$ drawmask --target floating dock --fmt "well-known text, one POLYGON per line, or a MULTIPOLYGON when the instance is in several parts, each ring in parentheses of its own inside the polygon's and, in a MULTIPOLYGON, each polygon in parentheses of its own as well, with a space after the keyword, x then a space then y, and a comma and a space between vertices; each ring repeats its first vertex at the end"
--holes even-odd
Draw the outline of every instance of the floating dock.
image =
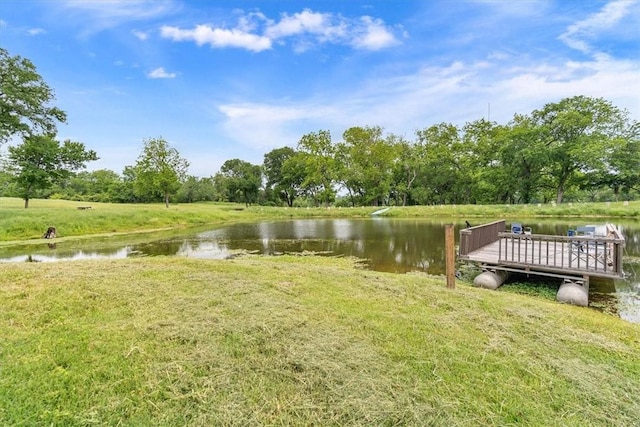
MULTIPOLYGON (((611 278, 615 279, 623 277, 622 262, 625 239, 616 227, 610 224, 606 225, 606 236, 588 235, 570 235, 566 236, 516 233, 506 230, 506 224, 504 220, 494 222, 460 230, 459 259, 465 261, 479 264, 486 271, 494 272, 503 271, 563 278, 565 284, 573 287, 580 286, 588 299, 589 277, 611 278)), ((578 305, 587 305, 579 302, 578 305)))

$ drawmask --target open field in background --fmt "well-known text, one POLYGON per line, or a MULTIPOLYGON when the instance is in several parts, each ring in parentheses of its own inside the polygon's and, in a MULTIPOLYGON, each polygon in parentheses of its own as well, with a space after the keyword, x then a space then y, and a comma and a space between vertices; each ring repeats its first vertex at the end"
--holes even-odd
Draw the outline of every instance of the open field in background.
POLYGON ((21 199, 0 198, 0 241, 11 241, 41 238, 48 226, 56 226, 59 238, 101 234, 128 233, 157 230, 169 228, 180 228, 210 224, 219 224, 227 222, 259 219, 256 215, 242 211, 243 205, 225 204, 201 204, 175 205, 168 209, 160 204, 130 204, 88 203, 58 200, 32 200, 29 209, 23 209, 21 199), (91 206, 91 209, 80 210, 76 207, 91 206))
POLYGON ((0 425, 124 425, 147 426, 200 425, 293 425, 600 426, 631 426, 640 418, 640 326, 590 310, 509 293, 490 292, 461 284, 455 289, 446 289, 443 279, 419 274, 395 275, 356 269, 353 260, 340 258, 245 256, 231 260, 197 260, 182 258, 147 258, 43 264, 0 264, 0 425))
MULTIPOLYGON (((13 243, 18 240, 39 239, 48 226, 55 226, 61 238, 100 234, 126 233, 229 223, 236 221, 253 221, 263 219, 310 218, 325 217, 367 217, 380 208, 372 207, 344 208, 291 208, 252 206, 247 208, 243 205, 235 204, 200 203, 171 205, 168 209, 161 204, 113 204, 78 202, 58 200, 31 200, 29 209, 24 209, 22 200, 14 198, 0 198, 0 242, 13 243), (93 209, 77 210, 78 206, 91 206, 93 209)), ((565 204, 561 205, 473 205, 393 207, 383 215, 398 218, 429 217, 491 218, 564 217, 581 217, 640 218, 640 201, 626 203, 565 204)))

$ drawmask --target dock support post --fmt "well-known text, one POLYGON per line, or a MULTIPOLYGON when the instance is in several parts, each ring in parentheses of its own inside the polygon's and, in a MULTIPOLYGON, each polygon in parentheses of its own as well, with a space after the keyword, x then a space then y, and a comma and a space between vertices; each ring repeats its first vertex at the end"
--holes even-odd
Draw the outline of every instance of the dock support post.
POLYGON ((454 224, 449 224, 445 226, 445 247, 446 269, 446 278, 447 288, 455 288, 455 249, 454 228, 454 224))

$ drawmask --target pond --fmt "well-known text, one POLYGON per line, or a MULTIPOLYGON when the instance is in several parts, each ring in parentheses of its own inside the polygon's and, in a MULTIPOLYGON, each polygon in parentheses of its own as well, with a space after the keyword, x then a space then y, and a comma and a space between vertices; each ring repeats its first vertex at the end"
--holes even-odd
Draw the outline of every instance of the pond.
MULTIPOLYGON (((269 255, 305 252, 335 256, 352 256, 366 260, 365 265, 372 270, 399 273, 418 271, 436 275, 445 274, 444 253, 444 225, 452 223, 456 225, 456 239, 459 239, 459 229, 464 226, 464 219, 407 219, 367 218, 363 219, 308 219, 235 224, 213 229, 188 230, 87 240, 64 241, 54 244, 43 241, 42 246, 33 244, 0 248, 0 262, 44 262, 98 258, 122 258, 136 256, 179 256, 208 259, 222 259, 231 257, 241 252, 248 252, 269 255)), ((591 294, 615 295, 618 300, 618 309, 621 317, 640 323, 640 221, 617 221, 613 223, 620 228, 626 240, 624 270, 627 274, 624 280, 608 281, 592 281, 591 294)), ((566 235, 568 229, 581 225, 585 225, 585 221, 560 219, 514 220, 532 228, 535 234, 566 235)), ((492 221, 474 219, 474 224, 492 221)))

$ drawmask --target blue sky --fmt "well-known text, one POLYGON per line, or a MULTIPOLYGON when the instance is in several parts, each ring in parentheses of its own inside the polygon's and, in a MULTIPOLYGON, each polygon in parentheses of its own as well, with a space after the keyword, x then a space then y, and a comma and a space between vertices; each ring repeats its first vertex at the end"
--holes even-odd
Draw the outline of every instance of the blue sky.
POLYGON ((89 170, 105 168, 121 173, 125 165, 135 164, 145 138, 163 137, 190 162, 190 174, 203 177, 214 175, 225 160, 237 158, 261 165, 265 152, 285 146, 295 147, 302 134, 330 129, 333 141, 340 141, 343 131, 352 126, 381 126, 386 131, 414 140, 415 131, 444 121, 460 125, 484 117, 505 124, 517 113, 527 114, 549 102, 576 95, 602 97, 629 111, 633 120, 640 120, 640 0, 591 1, 587 0, 438 0, 298 1, 74 0, 1 0, 0 5, 0 45, 12 54, 29 58, 56 93, 56 105, 68 113, 68 123, 59 126, 58 138, 79 141, 97 152, 101 159, 91 164, 89 170))

